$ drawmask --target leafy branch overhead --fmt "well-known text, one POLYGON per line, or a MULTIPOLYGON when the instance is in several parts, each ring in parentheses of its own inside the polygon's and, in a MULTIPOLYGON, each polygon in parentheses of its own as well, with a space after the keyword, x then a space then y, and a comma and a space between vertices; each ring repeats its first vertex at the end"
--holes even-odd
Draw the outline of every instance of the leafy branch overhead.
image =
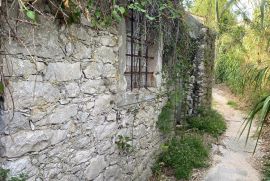
POLYGON ((24 13, 26 18, 33 23, 38 23, 38 17, 47 14, 49 7, 51 15, 59 19, 61 19, 66 23, 79 23, 81 19, 81 16, 83 16, 90 22, 92 26, 98 28, 102 28, 111 26, 116 23, 120 22, 122 18, 128 15, 128 10, 131 9, 137 12, 143 13, 147 19, 151 21, 158 20, 161 15, 167 18, 179 18, 180 16, 179 5, 182 3, 177 1, 161 0, 160 1, 154 0, 143 0, 131 2, 115 0, 86 0, 64 0, 58 1, 54 0, 50 0, 42 5, 43 9, 39 6, 40 2, 32 0, 17 0, 15 1, 19 6, 19 11, 24 13), (150 11, 150 7, 155 7, 155 11, 151 10, 150 11))

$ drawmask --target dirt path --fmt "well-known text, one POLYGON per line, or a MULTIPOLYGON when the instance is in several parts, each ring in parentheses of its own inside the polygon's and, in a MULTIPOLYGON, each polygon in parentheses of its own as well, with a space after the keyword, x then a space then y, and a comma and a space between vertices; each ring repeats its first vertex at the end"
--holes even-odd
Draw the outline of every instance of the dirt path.
POLYGON ((257 158, 252 156, 253 148, 254 150, 255 140, 250 138, 246 147, 245 144, 245 137, 241 137, 238 141, 239 134, 239 130, 243 121, 245 114, 242 112, 231 107, 227 104, 230 99, 230 95, 226 92, 218 88, 214 88, 213 93, 214 109, 221 113, 227 121, 228 128, 224 136, 221 141, 221 145, 214 145, 213 150, 213 164, 207 172, 203 180, 208 181, 260 181, 260 175, 259 171, 255 169, 254 159, 257 158))

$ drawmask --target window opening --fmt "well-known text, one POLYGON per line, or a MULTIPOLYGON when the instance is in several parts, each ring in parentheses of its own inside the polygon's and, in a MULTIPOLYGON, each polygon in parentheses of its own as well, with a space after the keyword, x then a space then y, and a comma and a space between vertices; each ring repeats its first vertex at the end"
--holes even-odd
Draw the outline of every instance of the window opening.
POLYGON ((148 39, 148 30, 147 21, 143 14, 132 11, 134 10, 130 10, 126 19, 127 35, 126 59, 126 68, 125 75, 127 82, 127 89, 132 90, 135 88, 142 88, 153 87, 154 72, 150 71, 149 64, 149 60, 154 60, 154 56, 149 56, 149 47, 154 44, 148 39))

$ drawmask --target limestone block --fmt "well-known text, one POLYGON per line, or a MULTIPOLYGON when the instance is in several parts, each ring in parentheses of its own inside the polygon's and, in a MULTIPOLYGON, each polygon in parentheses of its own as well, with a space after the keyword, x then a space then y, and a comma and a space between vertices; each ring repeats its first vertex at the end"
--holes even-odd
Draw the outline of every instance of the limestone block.
POLYGON ((30 75, 27 77, 25 77, 27 81, 37 81, 42 82, 43 81, 43 77, 40 75, 30 75))
POLYGON ((99 79, 97 80, 87 80, 86 82, 82 83, 81 90, 83 93, 88 94, 92 94, 101 93, 105 91, 105 88, 103 80, 99 79))
POLYGON ((2 144, 5 148, 5 152, 3 156, 9 157, 18 157, 23 155, 26 153, 30 152, 43 150, 45 148, 49 146, 54 145, 62 141, 66 138, 67 132, 68 131, 62 130, 38 130, 34 131, 21 131, 16 133, 12 135, 5 136, 0 139, 2 144))
POLYGON ((58 89, 57 89, 49 83, 45 83, 30 81, 20 81, 16 82, 12 82, 11 85, 13 92, 13 97, 16 109, 23 108, 28 108, 33 105, 37 106, 39 105, 43 105, 47 103, 57 102, 58 101, 60 97, 60 93, 58 89))
POLYGON ((75 58, 79 60, 86 59, 90 59, 92 56, 92 49, 81 43, 76 43, 75 46, 76 47, 74 55, 73 54, 74 58, 75 58))
POLYGON ((114 63, 116 60, 116 55, 113 50, 112 48, 107 47, 103 46, 103 47, 98 48, 94 54, 94 58, 96 61, 100 61, 104 63, 114 63))
POLYGON ((4 59, 4 64, 3 71, 5 76, 22 76, 27 77, 32 74, 36 74, 37 70, 36 65, 29 60, 25 60, 13 57, 7 56, 8 57, 4 59))
POLYGON ((67 84, 65 87, 67 91, 68 95, 68 97, 75 97, 80 93, 80 89, 78 84, 74 82, 67 84))
POLYGON ((75 105, 63 105, 58 107, 54 110, 52 114, 38 122, 35 124, 42 126, 42 125, 53 124, 60 124, 69 120, 76 115, 77 115, 78 111, 78 105, 74 104, 75 105))
POLYGON ((47 71, 45 75, 45 80, 54 81, 66 81, 79 79, 81 78, 81 74, 80 63, 63 63, 59 62, 57 63, 49 63, 47 69, 47 71))
POLYGON ((112 166, 111 166, 106 169, 104 174, 105 178, 106 181, 110 180, 114 181, 112 180, 119 180, 119 177, 121 173, 121 168, 119 166, 115 165, 114 165, 112 166))
POLYGON ((112 154, 115 150, 116 144, 113 144, 113 146, 111 141, 109 141, 107 140, 111 140, 111 138, 109 138, 106 140, 108 141, 103 141, 103 140, 97 145, 96 149, 98 153, 98 154, 103 155, 103 154, 108 155, 112 154))
POLYGON ((94 101, 89 101, 88 103, 87 101, 86 108, 88 109, 92 109, 95 105, 94 101))
POLYGON ((20 129, 30 129, 29 124, 29 122, 27 118, 23 113, 19 112, 14 112, 14 116, 12 112, 8 112, 10 113, 7 113, 2 116, 2 120, 0 120, 1 122, 0 131, 3 132, 8 129, 10 133, 20 129), (8 127, 5 126, 9 125, 8 126, 8 127), (10 121, 11 120, 13 121, 10 121))
POLYGON ((77 151, 75 154, 75 155, 71 160, 72 163, 78 164, 83 163, 87 161, 91 158, 91 154, 92 154, 91 150, 79 150, 81 151, 77 151))
POLYGON ((100 140, 104 139, 105 138, 109 138, 113 137, 116 133, 117 129, 117 124, 114 122, 110 123, 108 123, 104 125, 101 125, 97 126, 94 128, 95 132, 95 137, 100 140))
POLYGON ((107 112, 109 112, 112 108, 114 101, 114 97, 113 97, 110 95, 100 95, 102 96, 98 96, 95 101, 95 107, 93 109, 93 114, 96 115, 101 114, 107 112))
POLYGON ((82 122, 87 122, 89 120, 89 116, 90 114, 89 113, 80 111, 79 113, 78 111, 78 121, 84 123, 82 122))
POLYGON ((108 165, 105 161, 104 156, 96 156, 95 158, 91 159, 89 166, 87 167, 84 173, 85 175, 88 180, 92 180, 96 178, 107 166, 108 165))
POLYGON ((40 72, 44 71, 46 67, 46 65, 42 62, 36 62, 37 71, 40 72))
POLYGON ((102 63, 94 62, 92 62, 88 65, 90 66, 87 66, 85 70, 83 70, 83 74, 84 73, 86 78, 91 79, 95 79, 101 76, 105 67, 104 67, 102 63))
POLYGON ((104 84, 110 91, 111 92, 114 94, 115 94, 119 91, 121 90, 118 89, 119 81, 115 78, 104 78, 106 79, 102 79, 104 80, 104 84))
POLYGON ((104 174, 102 173, 95 179, 93 180, 95 181, 104 181, 104 174))
POLYGON ((115 46, 117 42, 116 37, 112 36, 104 36, 100 37, 100 42, 103 46, 107 46, 111 47, 115 46))
POLYGON ((110 112, 107 116, 107 120, 110 121, 116 121, 116 118, 117 116, 115 112, 110 112))
POLYGON ((71 56, 73 54, 74 50, 74 45, 70 42, 66 44, 65 48, 65 52, 67 56, 71 56))
POLYGON ((111 64, 105 64, 103 71, 103 76, 108 78, 115 77, 116 77, 116 68, 111 64))
POLYGON ((28 26, 17 26, 17 30, 18 36, 23 38, 24 45, 22 45, 20 41, 19 43, 16 39, 11 43, 10 44, 8 40, 5 46, 11 54, 19 54, 36 56, 40 57, 49 58, 63 57, 63 55, 62 51, 58 42, 58 34, 57 30, 58 28, 55 24, 51 23, 44 23, 43 26, 37 27, 34 34, 33 35, 33 31, 32 27, 28 26), (25 46, 25 44, 27 46, 27 50, 25 46))
POLYGON ((73 175, 66 175, 62 177, 60 181, 81 181, 79 178, 73 175))

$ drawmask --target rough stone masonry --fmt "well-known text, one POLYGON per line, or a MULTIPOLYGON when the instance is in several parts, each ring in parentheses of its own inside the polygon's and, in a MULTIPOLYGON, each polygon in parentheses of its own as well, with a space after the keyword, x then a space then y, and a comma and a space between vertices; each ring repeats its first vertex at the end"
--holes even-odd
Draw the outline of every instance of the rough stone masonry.
MULTIPOLYGON (((156 125, 159 114, 166 100, 156 95, 162 90, 162 86, 130 92, 126 90, 126 84, 123 79, 122 60, 120 53, 124 38, 120 32, 113 28, 107 31, 98 31, 91 28, 85 23, 59 27, 49 19, 42 18, 39 26, 34 27, 21 23, 17 27, 17 35, 23 42, 12 40, 7 37, 2 37, 1 59, 3 66, 3 74, 7 85, 0 123, 0 155, 0 161, 3 168, 10 169, 12 175, 23 173, 28 174, 28 181, 47 181, 51 180, 72 181, 92 180, 97 181, 146 180, 151 174, 151 167, 158 149, 163 138, 156 125), (126 136, 132 139, 133 152, 126 154, 117 147, 116 141, 119 135, 126 136)), ((193 89, 192 85, 203 83, 201 87, 205 88, 205 83, 213 78, 206 75, 204 65, 206 59, 199 53, 194 63, 194 67, 201 67, 192 78, 189 96, 190 108, 192 109, 195 99, 208 93, 193 89), (194 79, 200 77, 199 82, 194 79)), ((203 41, 200 52, 209 45, 203 41)), ((161 74, 161 66, 155 72, 161 74)), ((207 64, 214 59, 207 59, 207 64)), ((204 30, 199 32, 205 34, 204 30)))

